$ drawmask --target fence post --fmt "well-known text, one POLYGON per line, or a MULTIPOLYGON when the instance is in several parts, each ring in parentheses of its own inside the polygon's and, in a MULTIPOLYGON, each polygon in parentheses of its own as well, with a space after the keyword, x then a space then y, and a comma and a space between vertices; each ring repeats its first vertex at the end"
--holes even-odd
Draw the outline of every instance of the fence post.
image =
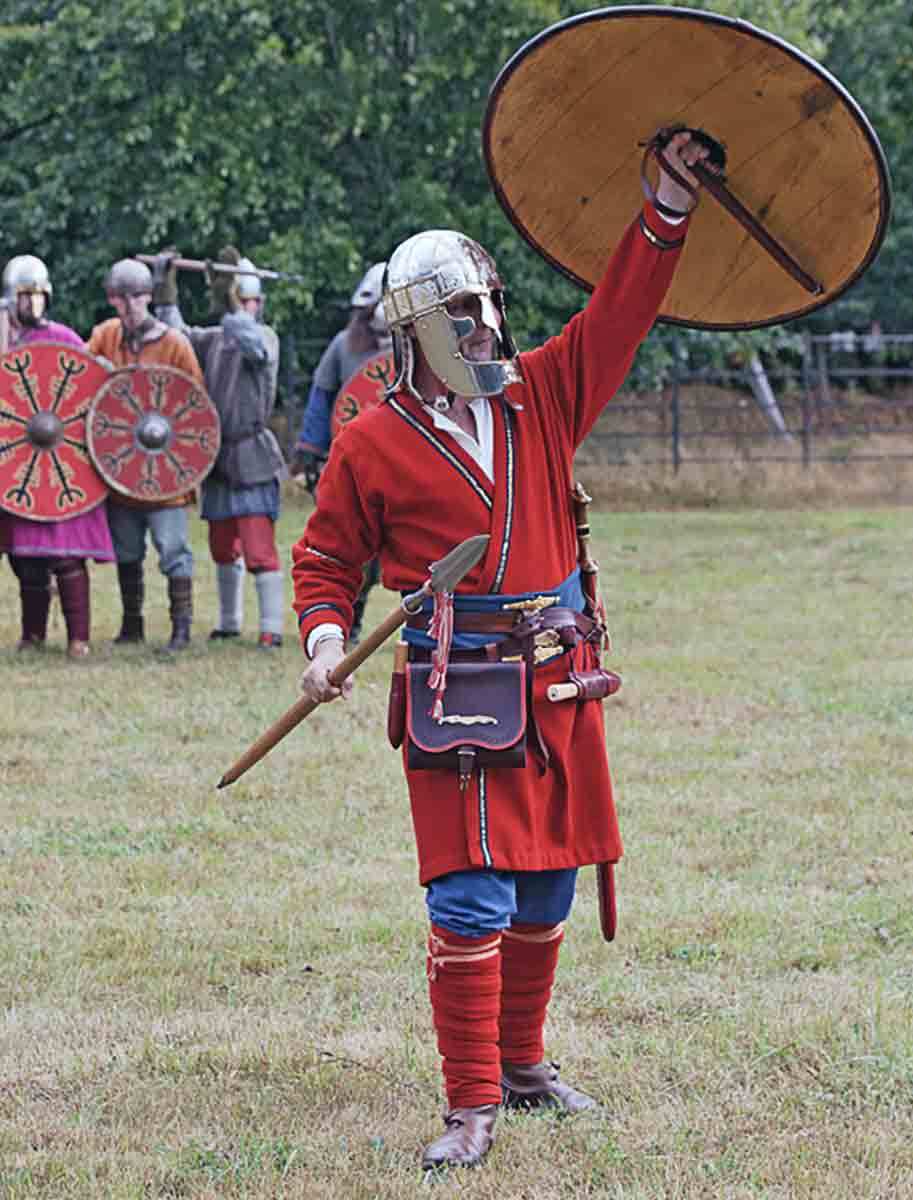
POLYGON ((680 381, 677 363, 673 363, 672 370, 671 404, 672 428, 671 434, 672 438, 672 447, 674 474, 678 474, 681 461, 680 432, 680 381))
POLYGON ((803 467, 808 469, 811 459, 811 445, 812 423, 811 419, 812 403, 813 370, 812 361, 812 342, 811 335, 803 334, 803 349, 802 372, 803 383, 802 400, 802 457, 803 467))

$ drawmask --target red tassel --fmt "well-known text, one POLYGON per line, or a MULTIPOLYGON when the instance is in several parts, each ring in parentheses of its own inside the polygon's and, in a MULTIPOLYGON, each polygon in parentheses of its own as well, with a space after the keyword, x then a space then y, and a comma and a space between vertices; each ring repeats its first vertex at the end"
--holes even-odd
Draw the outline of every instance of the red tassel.
POLYGON ((433 719, 440 723, 444 718, 443 696, 446 686, 446 678, 454 625, 454 615, 453 594, 444 590, 434 593, 434 608, 429 628, 429 635, 438 641, 432 656, 432 669, 429 675, 429 687, 435 691, 435 697, 430 713, 433 719))

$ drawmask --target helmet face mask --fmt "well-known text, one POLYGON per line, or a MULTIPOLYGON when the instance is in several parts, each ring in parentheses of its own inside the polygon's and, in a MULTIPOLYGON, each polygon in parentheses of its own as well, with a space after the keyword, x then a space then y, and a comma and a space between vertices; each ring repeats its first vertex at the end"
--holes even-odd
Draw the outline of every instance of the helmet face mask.
POLYGON ((522 379, 514 344, 506 322, 503 304, 503 288, 493 260, 479 244, 458 232, 436 230, 419 234, 403 243, 394 253, 388 266, 384 302, 388 322, 393 330, 398 372, 394 387, 404 386, 416 394, 413 376, 416 354, 413 336, 429 367, 449 392, 468 398, 499 395, 505 387, 522 379), (474 309, 484 327, 493 335, 500 357, 480 360, 465 355, 466 343, 477 330, 477 322, 468 312, 474 309), (466 304, 468 296, 477 299, 477 305, 466 304))

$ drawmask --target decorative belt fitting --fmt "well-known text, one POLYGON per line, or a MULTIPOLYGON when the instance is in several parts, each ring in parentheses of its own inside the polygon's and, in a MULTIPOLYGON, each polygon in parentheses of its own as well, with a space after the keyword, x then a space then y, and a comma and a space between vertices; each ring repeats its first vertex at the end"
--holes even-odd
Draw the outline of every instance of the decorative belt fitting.
POLYGON ((534 613, 551 606, 557 603, 559 597, 555 596, 540 595, 531 598, 502 605, 501 611, 516 610, 520 610, 534 613))
POLYGON ((546 629, 533 634, 533 658, 536 665, 551 657, 563 648, 563 644, 558 629, 546 629))

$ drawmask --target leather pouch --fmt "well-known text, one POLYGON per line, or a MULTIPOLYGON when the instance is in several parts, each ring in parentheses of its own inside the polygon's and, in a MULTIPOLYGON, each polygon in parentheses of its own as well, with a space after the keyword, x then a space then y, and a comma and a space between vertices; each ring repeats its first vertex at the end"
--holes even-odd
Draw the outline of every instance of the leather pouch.
POLYGON ((449 663, 444 701, 444 722, 439 722, 430 715, 436 694, 428 687, 431 664, 409 663, 406 669, 406 708, 407 764, 412 769, 457 768, 463 773, 467 758, 475 765, 493 767, 523 767, 526 758, 527 694, 525 662, 449 663))

